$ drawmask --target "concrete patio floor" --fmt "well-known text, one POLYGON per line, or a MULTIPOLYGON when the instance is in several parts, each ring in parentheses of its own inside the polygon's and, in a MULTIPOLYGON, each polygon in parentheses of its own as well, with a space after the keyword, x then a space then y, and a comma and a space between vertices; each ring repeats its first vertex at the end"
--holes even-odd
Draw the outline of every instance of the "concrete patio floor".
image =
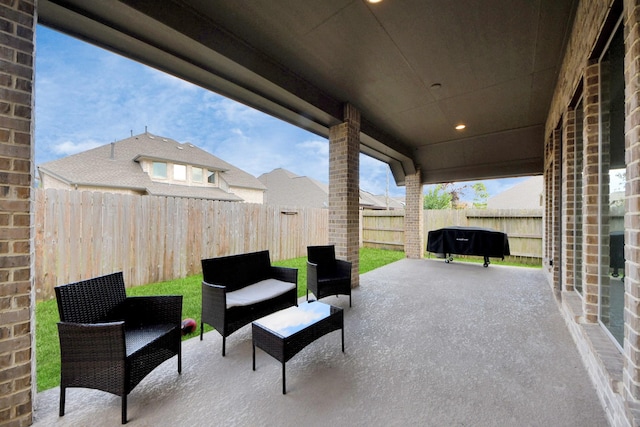
MULTIPOLYGON (((175 357, 151 373, 129 396, 128 426, 407 426, 608 426, 607 419, 558 309, 551 290, 539 270, 455 262, 448 264, 435 259, 415 260, 406 259, 362 275, 350 309, 347 297, 331 297, 321 300, 345 308, 345 353, 341 352, 339 331, 333 332, 312 343, 286 364, 287 395, 281 393, 281 364, 257 348, 255 373, 251 368, 251 330, 249 325, 227 339, 227 356, 221 357, 221 337, 214 331, 183 343, 183 373, 178 375, 175 357)), ((83 389, 68 389, 65 417, 58 417, 59 388, 37 394, 34 426, 120 426, 120 398, 106 393, 83 389)))

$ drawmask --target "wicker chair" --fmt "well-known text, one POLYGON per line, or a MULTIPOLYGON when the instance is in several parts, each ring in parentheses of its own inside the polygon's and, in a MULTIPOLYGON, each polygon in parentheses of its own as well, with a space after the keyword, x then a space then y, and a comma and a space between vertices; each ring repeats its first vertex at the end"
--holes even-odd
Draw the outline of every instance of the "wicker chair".
POLYGON ((65 414, 65 392, 67 387, 78 387, 102 390, 122 397, 122 424, 127 423, 127 396, 142 379, 164 361, 178 355, 178 373, 181 373, 181 332, 182 296, 126 297, 123 276, 121 272, 74 283, 55 287, 60 319, 58 325, 61 353, 60 416, 65 414))
POLYGON ((319 299, 329 296, 341 294, 349 296, 349 306, 352 307, 351 290, 351 270, 352 266, 350 262, 335 259, 335 245, 328 245, 324 246, 311 246, 307 247, 308 260, 307 261, 307 288, 306 299, 309 300, 309 292, 311 292, 319 299))

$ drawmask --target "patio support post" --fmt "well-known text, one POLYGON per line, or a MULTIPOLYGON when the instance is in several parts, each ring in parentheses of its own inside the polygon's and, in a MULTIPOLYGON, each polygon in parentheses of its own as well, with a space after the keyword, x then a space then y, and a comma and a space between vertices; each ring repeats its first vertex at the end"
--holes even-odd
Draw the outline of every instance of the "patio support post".
POLYGON ((329 242, 336 246, 336 257, 352 263, 352 288, 359 286, 359 191, 360 113, 355 107, 349 104, 344 105, 344 122, 330 128, 329 135, 329 242))
POLYGON ((421 180, 421 172, 418 168, 414 174, 407 175, 405 179, 406 191, 405 222, 405 244, 404 248, 406 257, 416 259, 422 258, 425 250, 424 239, 424 230, 423 187, 421 180))
POLYGON ((0 425, 24 426, 32 424, 35 376, 34 357, 34 298, 33 273, 34 247, 32 220, 34 157, 33 153, 34 55, 36 12, 34 0, 0 1, 0 63, 0 176, 0 263, 0 340, 2 344, 2 355, 0 359, 0 425))

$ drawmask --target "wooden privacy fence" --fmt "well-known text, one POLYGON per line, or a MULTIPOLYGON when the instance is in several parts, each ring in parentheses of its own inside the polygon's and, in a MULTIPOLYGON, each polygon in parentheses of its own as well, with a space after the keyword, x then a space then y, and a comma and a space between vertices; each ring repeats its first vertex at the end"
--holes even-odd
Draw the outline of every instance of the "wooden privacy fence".
MULTIPOLYGON (((465 210, 424 210, 424 238, 426 244, 429 231, 449 226, 471 226, 488 228, 507 233, 509 240, 512 259, 516 259, 522 262, 537 263, 541 262, 542 252, 542 210, 501 209, 497 210, 481 209, 469 209, 465 210)), ((404 211, 361 211, 361 245, 368 247, 382 248, 400 250, 404 250, 404 211)))
MULTIPOLYGON (((132 286, 174 279, 201 273, 201 258, 206 258, 269 249, 272 261, 306 256, 306 246, 328 243, 328 210, 315 208, 282 209, 278 206, 181 198, 116 194, 99 192, 37 189, 35 195, 35 285, 38 300, 53 298, 53 286, 123 270, 127 285, 132 286)), ((425 212, 425 244, 429 230, 455 225, 491 228, 508 234, 512 256, 524 262, 540 263, 542 251, 542 210, 430 210, 425 212)), ((364 211, 360 219, 361 246, 399 250, 404 250, 404 211, 364 211)))
POLYGON ((35 195, 35 283, 38 300, 52 298, 54 286, 122 270, 128 286, 164 281, 201 272, 200 259, 268 249, 273 260, 289 259, 306 255, 306 246, 328 243, 328 210, 315 208, 295 209, 281 209, 275 206, 181 198, 116 194, 99 192, 37 189, 35 195))

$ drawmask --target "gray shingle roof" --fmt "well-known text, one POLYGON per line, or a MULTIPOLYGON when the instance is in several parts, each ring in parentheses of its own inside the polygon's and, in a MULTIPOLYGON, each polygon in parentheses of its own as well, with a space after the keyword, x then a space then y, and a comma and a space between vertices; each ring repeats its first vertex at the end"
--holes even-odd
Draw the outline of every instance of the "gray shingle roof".
POLYGON ((492 209, 538 209, 542 208, 541 203, 541 197, 543 189, 543 176, 534 176, 492 197, 487 200, 487 208, 492 209))
POLYGON ((262 190, 267 188, 255 177, 205 151, 190 143, 179 143, 172 139, 145 133, 43 164, 38 169, 72 185, 125 188, 129 188, 155 195, 207 198, 221 200, 241 200, 241 198, 217 188, 184 186, 153 182, 137 161, 144 159, 169 161, 175 163, 198 166, 211 170, 219 171, 224 180, 231 186, 262 190))
POLYGON ((405 207, 403 203, 396 198, 390 197, 383 195, 375 195, 364 190, 360 190, 360 206, 372 209, 386 209, 387 207, 391 209, 404 209, 405 207))
MULTIPOLYGON (((264 194, 264 203, 275 205, 293 207, 305 207, 328 208, 328 185, 311 178, 304 176, 299 176, 285 169, 277 168, 270 172, 261 175, 257 178, 268 188, 264 194)), ((386 204, 384 196, 377 196, 362 190, 360 190, 360 207, 381 209, 386 208, 386 204)), ((389 205, 391 208, 402 209, 404 206, 396 201, 389 199, 389 205)))
POLYGON ((243 199, 232 193, 229 193, 219 188, 213 187, 196 187, 190 186, 172 185, 164 183, 158 183, 152 182, 152 183, 148 190, 149 194, 160 196, 173 197, 182 197, 228 201, 243 201, 243 199))
POLYGON ((267 188, 264 194, 264 203, 267 204, 292 207, 303 207, 328 208, 328 185, 308 177, 304 176, 298 176, 287 170, 279 168, 268 173, 262 174, 258 178, 267 188))

